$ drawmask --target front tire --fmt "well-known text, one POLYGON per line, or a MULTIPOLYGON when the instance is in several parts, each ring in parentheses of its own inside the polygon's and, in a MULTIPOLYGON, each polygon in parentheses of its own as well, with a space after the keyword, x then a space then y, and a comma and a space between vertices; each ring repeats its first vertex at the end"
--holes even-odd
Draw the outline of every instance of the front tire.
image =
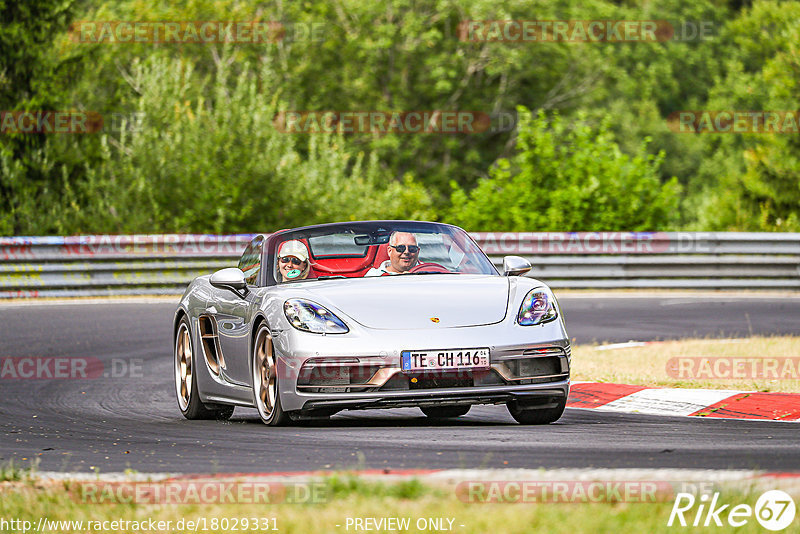
POLYGON ((279 388, 278 365, 278 359, 275 355, 272 339, 266 324, 262 323, 258 329, 253 347, 253 390, 255 406, 263 423, 272 426, 278 426, 286 424, 290 419, 287 413, 281 407, 279 388))
POLYGON ((195 360, 189 319, 185 315, 180 322, 175 340, 174 361, 174 369, 176 392, 179 409, 184 417, 191 420, 205 420, 209 419, 226 420, 230 418, 234 410, 234 406, 210 406, 203 404, 200 399, 195 368, 195 360))
POLYGON ((548 408, 539 408, 522 405, 515 401, 512 401, 507 404, 507 408, 512 417, 520 424, 531 425, 540 425, 553 423, 561 417, 566 407, 566 396, 562 399, 557 401, 556 406, 548 408))
POLYGON ((434 419, 438 419, 453 418, 462 416, 469 412, 471 405, 464 406, 445 406, 423 407, 420 408, 423 413, 429 418, 434 419))

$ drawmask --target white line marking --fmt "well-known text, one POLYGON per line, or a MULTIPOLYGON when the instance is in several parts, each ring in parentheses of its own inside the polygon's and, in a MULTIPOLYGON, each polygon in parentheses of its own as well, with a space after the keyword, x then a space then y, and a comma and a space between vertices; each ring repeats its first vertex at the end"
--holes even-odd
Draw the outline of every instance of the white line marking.
POLYGON ((691 390, 672 388, 661 388, 657 389, 645 389, 631 394, 601 406, 595 409, 606 411, 629 412, 658 415, 689 415, 732 396, 744 392, 731 390, 709 390, 695 389, 691 390))
POLYGON ((60 299, 56 300, 40 299, 32 299, 5 301, 0 300, 0 309, 37 306, 89 305, 114 304, 148 304, 173 303, 177 306, 180 301, 180 296, 149 297, 132 297, 128 296, 118 298, 104 297, 94 298, 86 297, 82 297, 71 299, 60 299))
POLYGON ((630 341, 629 342, 609 344, 595 347, 595 350, 612 350, 645 346, 648 342, 630 341))

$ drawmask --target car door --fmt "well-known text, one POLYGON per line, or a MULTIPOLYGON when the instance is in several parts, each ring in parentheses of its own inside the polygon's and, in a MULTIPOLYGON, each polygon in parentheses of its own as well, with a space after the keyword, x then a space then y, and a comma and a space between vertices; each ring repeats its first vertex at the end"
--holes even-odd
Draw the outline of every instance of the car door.
MULTIPOLYGON (((226 379, 240 385, 249 385, 253 382, 250 376, 249 345, 251 335, 250 308, 253 302, 253 294, 243 297, 230 290, 214 288, 214 293, 207 313, 214 317, 218 331, 218 336, 223 360, 222 371, 226 379)), ((260 235, 251 241, 240 259, 238 266, 244 273, 248 285, 255 286, 259 278, 264 237, 260 235)))

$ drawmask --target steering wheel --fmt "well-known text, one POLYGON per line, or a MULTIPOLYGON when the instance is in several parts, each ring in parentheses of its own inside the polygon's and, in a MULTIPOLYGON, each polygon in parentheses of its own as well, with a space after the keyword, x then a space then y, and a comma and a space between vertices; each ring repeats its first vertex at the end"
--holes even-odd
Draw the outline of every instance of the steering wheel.
POLYGON ((408 271, 410 273, 415 273, 420 272, 424 273, 428 272, 437 273, 450 273, 451 271, 443 266, 437 263, 429 262, 431 263, 421 263, 417 265, 408 271))

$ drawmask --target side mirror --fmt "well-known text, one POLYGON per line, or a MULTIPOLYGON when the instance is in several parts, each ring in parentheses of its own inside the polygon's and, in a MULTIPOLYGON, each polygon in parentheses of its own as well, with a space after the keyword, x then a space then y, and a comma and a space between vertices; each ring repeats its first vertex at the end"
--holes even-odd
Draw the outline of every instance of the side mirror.
POLYGON ((505 276, 518 276, 530 271, 532 267, 529 261, 519 256, 505 256, 503 260, 503 270, 505 276))
POLYGON ((239 296, 240 292, 246 294, 247 290, 247 285, 244 274, 239 268, 224 268, 212 274, 209 281, 212 286, 222 289, 227 289, 233 291, 239 296))

